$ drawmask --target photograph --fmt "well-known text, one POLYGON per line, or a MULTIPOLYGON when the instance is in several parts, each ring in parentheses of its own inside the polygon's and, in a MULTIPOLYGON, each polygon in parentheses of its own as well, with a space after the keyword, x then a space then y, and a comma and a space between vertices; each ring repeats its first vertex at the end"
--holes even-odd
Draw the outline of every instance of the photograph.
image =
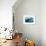
POLYGON ((35 24, 35 16, 30 16, 32 15, 28 16, 30 15, 26 16, 23 16, 23 24, 35 24))

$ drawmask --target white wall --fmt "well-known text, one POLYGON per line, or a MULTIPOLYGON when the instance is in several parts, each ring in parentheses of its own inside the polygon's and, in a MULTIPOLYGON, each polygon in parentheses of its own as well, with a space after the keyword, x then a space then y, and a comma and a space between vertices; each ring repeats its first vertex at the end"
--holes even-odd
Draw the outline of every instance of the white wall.
POLYGON ((42 0, 41 3, 41 16, 42 14, 41 19, 41 28, 42 26, 41 32, 42 44, 42 46, 46 46, 46 0, 42 0))
POLYGON ((12 7, 16 1, 17 0, 0 0, 0 27, 3 27, 1 26, 9 28, 10 30, 12 27, 12 7))
POLYGON ((46 46, 46 0, 24 0, 26 1, 22 0, 25 1, 21 3, 21 6, 20 4, 16 10, 16 6, 15 8, 16 5, 14 5, 14 8, 15 12, 14 10, 15 20, 15 27, 19 32, 23 32, 24 36, 28 38, 32 38, 33 40, 33 37, 36 42, 37 46, 46 46), (23 22, 23 16, 25 15, 32 15, 36 16, 36 24, 34 25, 24 25, 23 22), (41 44, 43 45, 38 45, 41 44), (28 37, 27 35, 28 33, 28 37), (30 36, 29 37, 29 35, 30 35, 30 36))
MULTIPOLYGON (((22 32, 24 34, 24 38, 26 38, 34 40, 36 44, 36 46, 41 46, 41 0, 23 0, 23 2, 18 6, 16 10, 14 9, 15 10, 14 14, 15 20, 15 28, 19 31, 17 32, 22 32), (26 15, 30 15, 35 16, 35 21, 36 19, 35 23, 36 22, 33 26, 33 24, 31 25, 27 25, 23 24, 23 16, 26 15)), ((15 6, 15 5, 14 4, 14 6, 15 6)))

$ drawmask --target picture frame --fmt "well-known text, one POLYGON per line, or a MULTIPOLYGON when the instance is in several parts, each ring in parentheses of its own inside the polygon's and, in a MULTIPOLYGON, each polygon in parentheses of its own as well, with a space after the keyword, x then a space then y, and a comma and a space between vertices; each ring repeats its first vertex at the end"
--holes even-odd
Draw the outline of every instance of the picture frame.
POLYGON ((35 16, 30 16, 32 15, 28 16, 30 15, 26 15, 24 16, 23 17, 23 24, 35 24, 35 16))

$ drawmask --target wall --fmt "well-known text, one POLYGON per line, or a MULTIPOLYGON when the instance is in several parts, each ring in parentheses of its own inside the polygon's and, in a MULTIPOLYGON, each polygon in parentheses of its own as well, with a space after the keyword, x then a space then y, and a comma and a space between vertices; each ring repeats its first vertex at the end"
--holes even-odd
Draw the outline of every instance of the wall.
POLYGON ((42 44, 42 46, 46 46, 46 0, 42 0, 41 3, 41 16, 42 14, 41 19, 41 29, 42 27, 41 32, 41 36, 42 40, 41 38, 42 44))
POLYGON ((10 29, 12 29, 12 8, 13 4, 17 1, 15 0, 0 0, 0 27, 6 27, 10 29))
MULTIPOLYGON (((26 38, 31 39, 35 41, 36 45, 37 46, 41 46, 41 0, 23 0, 23 1, 16 9, 16 11, 14 8, 14 14, 15 20, 14 24, 15 22, 15 28, 19 31, 17 32, 22 32, 25 39, 26 38), (34 24, 30 25, 29 24, 27 25, 23 24, 23 16, 26 15, 30 15, 35 16, 35 24, 33 25, 34 24)), ((14 4, 14 6, 15 6, 15 5, 14 4)))

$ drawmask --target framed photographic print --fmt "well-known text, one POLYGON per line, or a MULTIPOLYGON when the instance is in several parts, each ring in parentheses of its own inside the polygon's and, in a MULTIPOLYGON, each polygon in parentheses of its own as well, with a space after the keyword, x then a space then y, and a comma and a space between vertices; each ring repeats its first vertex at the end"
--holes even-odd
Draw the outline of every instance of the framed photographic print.
POLYGON ((35 24, 35 16, 30 16, 32 15, 28 16, 30 15, 26 15, 24 16, 23 17, 23 24, 35 24))

